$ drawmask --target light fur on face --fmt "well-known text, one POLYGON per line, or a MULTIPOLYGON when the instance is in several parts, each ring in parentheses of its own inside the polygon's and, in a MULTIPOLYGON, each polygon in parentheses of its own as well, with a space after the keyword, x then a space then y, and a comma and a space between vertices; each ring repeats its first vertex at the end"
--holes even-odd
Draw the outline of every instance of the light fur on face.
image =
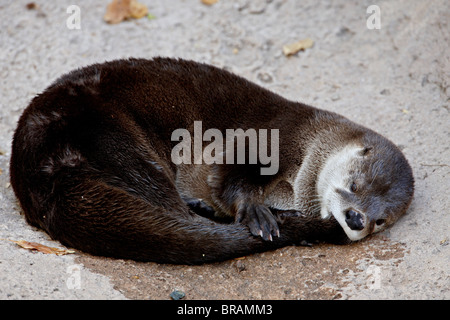
POLYGON ((346 190, 350 188, 350 185, 347 185, 349 180, 349 173, 352 169, 352 164, 356 157, 361 157, 362 147, 354 145, 348 145, 328 158, 318 177, 317 192, 321 201, 321 208, 320 213, 323 219, 328 219, 332 214, 339 223, 346 233, 349 238, 354 241, 362 239, 370 233, 369 226, 367 223, 366 213, 360 212, 364 218, 365 226, 363 230, 353 230, 347 225, 345 213, 348 204, 344 202, 340 194, 337 190, 346 190))

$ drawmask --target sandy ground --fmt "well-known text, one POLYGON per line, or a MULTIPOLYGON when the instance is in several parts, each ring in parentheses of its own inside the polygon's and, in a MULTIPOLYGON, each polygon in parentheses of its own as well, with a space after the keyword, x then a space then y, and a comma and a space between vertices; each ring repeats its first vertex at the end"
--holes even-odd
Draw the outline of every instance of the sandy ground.
POLYGON ((450 88, 449 37, 450 5, 448 1, 332 1, 254 0, 222 1, 208 8, 197 0, 144 1, 155 18, 129 21, 116 25, 109 25, 101 21, 108 1, 61 0, 54 2, 36 0, 37 9, 28 10, 25 5, 32 0, 2 0, 0 7, 0 299, 168 299, 173 290, 182 290, 190 299, 449 299, 450 226, 450 123, 449 106, 450 88), (412 165, 416 180, 415 198, 408 213, 391 230, 349 246, 289 247, 232 261, 201 266, 173 266, 93 257, 82 253, 60 256, 30 252, 4 239, 33 241, 56 247, 62 247, 44 233, 26 225, 9 183, 9 166, 11 139, 18 118, 33 96, 40 92, 58 76, 74 68, 97 62, 130 56, 151 58, 159 55, 192 59, 227 68, 288 98, 340 113, 387 136, 401 147, 412 165), (314 39, 313 47, 290 57, 283 56, 282 45, 305 38, 314 39), (374 3, 380 7, 381 29, 368 30, 366 8, 374 3), (81 29, 69 29, 65 24, 70 15, 65 11, 73 3, 80 7, 81 29))

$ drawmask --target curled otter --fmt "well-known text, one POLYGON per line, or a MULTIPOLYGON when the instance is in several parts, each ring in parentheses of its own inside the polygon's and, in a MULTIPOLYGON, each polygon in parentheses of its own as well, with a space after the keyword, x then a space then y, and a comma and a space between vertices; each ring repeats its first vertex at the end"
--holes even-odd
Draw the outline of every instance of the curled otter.
MULTIPOLYGON (((139 59, 118 60, 81 68, 61 77, 43 92, 34 98, 21 116, 13 139, 10 169, 11 183, 29 223, 46 231, 50 236, 66 245, 92 254, 165 263, 195 264, 222 260, 308 241, 319 240, 339 243, 358 240, 391 226, 407 209, 413 196, 414 182, 411 168, 401 151, 386 138, 339 115, 286 99, 238 76, 213 66, 179 59, 156 58, 151 60, 139 59), (202 133, 211 128, 224 135, 231 128, 245 135, 252 130, 278 130, 278 136, 266 135, 268 147, 277 137, 278 141, 276 172, 261 174, 268 165, 261 156, 252 162, 234 163, 215 161, 186 164, 182 161, 175 163, 171 157, 178 142, 171 137, 175 130, 184 129, 194 138, 195 121, 202 121, 202 133)), ((223 152, 209 153, 215 160, 239 149, 236 142, 231 149, 226 147, 229 140, 223 139, 223 152)), ((250 159, 254 150, 250 147, 245 149, 245 156, 250 159)), ((204 141, 200 145, 200 153, 211 144, 204 141)))

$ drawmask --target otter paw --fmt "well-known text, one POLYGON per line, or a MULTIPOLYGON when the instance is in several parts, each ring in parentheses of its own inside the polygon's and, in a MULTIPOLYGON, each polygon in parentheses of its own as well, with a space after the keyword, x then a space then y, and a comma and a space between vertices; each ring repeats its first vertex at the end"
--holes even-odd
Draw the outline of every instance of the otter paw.
POLYGON ((211 207, 206 204, 202 199, 192 198, 185 198, 182 200, 184 200, 191 210, 197 214, 198 214, 205 217, 213 217, 215 213, 215 210, 211 207))
POLYGON ((273 241, 273 236, 280 237, 280 232, 276 221, 269 208, 263 205, 255 204, 244 204, 238 211, 236 217, 236 222, 238 222, 248 226, 251 233, 255 236, 261 236, 264 240, 268 240, 273 241))

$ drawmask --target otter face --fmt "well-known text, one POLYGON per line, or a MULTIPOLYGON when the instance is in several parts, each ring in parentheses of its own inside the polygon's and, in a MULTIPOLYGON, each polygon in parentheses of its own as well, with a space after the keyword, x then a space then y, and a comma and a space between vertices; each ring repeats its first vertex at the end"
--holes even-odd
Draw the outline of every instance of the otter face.
POLYGON ((321 201, 321 218, 329 218, 332 214, 344 230, 350 240, 357 241, 372 233, 382 231, 395 222, 407 209, 412 199, 414 186, 411 168, 401 152, 391 143, 382 137, 376 137, 366 147, 356 146, 347 146, 328 158, 319 175, 317 186, 317 191, 321 201))

